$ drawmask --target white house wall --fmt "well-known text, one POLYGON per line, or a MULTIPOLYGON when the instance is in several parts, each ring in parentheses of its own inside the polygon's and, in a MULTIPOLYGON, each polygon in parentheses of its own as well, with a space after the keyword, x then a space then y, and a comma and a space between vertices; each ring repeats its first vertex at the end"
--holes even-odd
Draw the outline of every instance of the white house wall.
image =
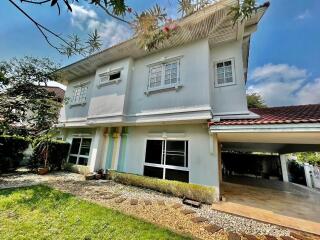
POLYGON ((239 40, 223 44, 213 48, 210 51, 211 67, 210 72, 212 81, 210 85, 213 92, 211 96, 211 105, 213 109, 213 113, 218 115, 229 114, 241 113, 248 112, 246 96, 246 88, 245 84, 244 75, 242 53, 242 41, 239 40), (227 60, 228 59, 233 59, 235 66, 235 84, 233 85, 218 87, 215 86, 215 63, 219 61, 227 60))
POLYGON ((210 143, 212 143, 209 138, 207 127, 205 124, 197 124, 193 125, 180 125, 158 126, 130 127, 128 129, 128 139, 125 158, 124 171, 126 172, 143 175, 146 146, 146 139, 165 139, 162 137, 166 135, 166 139, 170 140, 171 139, 188 140, 189 153, 188 157, 189 161, 189 181, 192 183, 219 187, 218 165, 217 152, 212 152, 212 146, 210 149, 210 143))
POLYGON ((190 107, 209 106, 209 90, 207 86, 209 82, 208 61, 209 50, 208 47, 208 41, 205 39, 181 47, 170 49, 136 60, 134 64, 133 78, 130 86, 130 90, 128 100, 128 114, 131 115, 149 112, 154 110, 169 109, 182 109, 190 107), (147 90, 149 69, 148 65, 162 60, 166 58, 179 57, 181 57, 180 62, 180 80, 182 85, 181 89, 175 90, 163 91, 146 95, 143 93, 147 90))

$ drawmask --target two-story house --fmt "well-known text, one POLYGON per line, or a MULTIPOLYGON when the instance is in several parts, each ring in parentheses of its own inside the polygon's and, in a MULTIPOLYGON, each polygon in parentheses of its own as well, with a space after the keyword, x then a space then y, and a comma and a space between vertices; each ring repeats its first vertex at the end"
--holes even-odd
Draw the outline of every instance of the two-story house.
POLYGON ((182 181, 216 187, 219 195, 219 149, 217 137, 209 131, 208 122, 214 119, 253 119, 259 116, 247 110, 246 87, 248 60, 251 34, 256 31, 257 25, 267 8, 267 4, 259 7, 250 19, 234 24, 229 7, 239 2, 235 0, 223 0, 178 21, 177 33, 156 50, 149 52, 139 48, 134 38, 107 49, 60 69, 64 84, 67 85, 66 96, 69 100, 62 110, 58 127, 62 130, 63 137, 72 144, 68 161, 73 164, 86 166, 91 171, 101 169, 111 169, 165 179, 182 181))

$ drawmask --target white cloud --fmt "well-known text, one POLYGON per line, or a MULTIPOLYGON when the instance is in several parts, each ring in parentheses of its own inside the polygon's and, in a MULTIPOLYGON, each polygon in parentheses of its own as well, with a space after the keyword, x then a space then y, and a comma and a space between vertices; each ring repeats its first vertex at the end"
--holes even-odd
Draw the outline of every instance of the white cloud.
POLYGON ((297 92, 298 99, 298 103, 301 104, 316 103, 320 103, 320 78, 318 78, 302 87, 298 93, 297 92))
POLYGON ((277 80, 285 81, 293 79, 302 78, 306 78, 307 76, 307 71, 304 69, 300 69, 294 66, 290 66, 286 64, 279 64, 275 65, 271 64, 266 64, 266 65, 256 68, 253 72, 251 76, 251 78, 255 81, 259 81, 263 80, 267 78, 271 78, 275 81, 277 80))
POLYGON ((82 30, 86 27, 87 21, 91 19, 95 19, 98 17, 95 11, 91 9, 85 8, 85 7, 74 4, 71 4, 72 9, 71 16, 71 22, 73 26, 76 26, 82 30))
POLYGON ((76 27, 83 31, 88 31, 88 33, 94 31, 96 28, 98 31, 98 33, 101 37, 103 43, 103 47, 109 47, 119 43, 129 38, 132 34, 132 33, 129 27, 118 22, 119 21, 106 19, 104 21, 100 21, 98 14, 94 10, 80 6, 72 3, 72 9, 73 9, 71 17, 71 24, 76 27))
POLYGON ((296 19, 301 20, 303 20, 307 18, 311 17, 310 11, 308 9, 306 10, 302 13, 297 16, 296 19))
POLYGON ((128 26, 121 24, 114 20, 106 20, 103 22, 91 22, 88 26, 89 30, 93 31, 91 30, 97 29, 99 34, 100 35, 104 45, 109 47, 119 43, 127 39, 131 36, 131 31, 128 26))
POLYGON ((306 81, 310 75, 305 69, 301 69, 295 66, 291 66, 287 64, 280 64, 276 65, 272 64, 268 64, 261 67, 256 68, 250 76, 248 88, 248 92, 256 92, 262 95, 263 98, 269 106, 278 106, 302 104, 320 103, 320 78, 310 81, 306 81))

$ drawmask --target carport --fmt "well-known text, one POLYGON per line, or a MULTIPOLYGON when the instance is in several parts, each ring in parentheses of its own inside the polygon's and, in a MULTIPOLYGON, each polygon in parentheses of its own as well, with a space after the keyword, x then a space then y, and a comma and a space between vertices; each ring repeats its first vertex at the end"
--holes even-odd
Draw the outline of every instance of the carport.
POLYGON ((317 234, 320 234, 320 193, 314 190, 293 184, 288 182, 288 174, 286 169, 287 154, 291 153, 309 151, 320 151, 320 105, 306 105, 302 106, 280 107, 273 108, 250 109, 257 116, 252 118, 240 117, 237 119, 217 119, 210 123, 210 132, 218 145, 219 159, 220 168, 222 171, 222 162, 221 151, 242 152, 253 152, 278 154, 280 158, 283 181, 235 177, 230 182, 223 181, 222 174, 220 170, 220 194, 225 201, 212 205, 214 209, 284 226, 295 229, 317 234))

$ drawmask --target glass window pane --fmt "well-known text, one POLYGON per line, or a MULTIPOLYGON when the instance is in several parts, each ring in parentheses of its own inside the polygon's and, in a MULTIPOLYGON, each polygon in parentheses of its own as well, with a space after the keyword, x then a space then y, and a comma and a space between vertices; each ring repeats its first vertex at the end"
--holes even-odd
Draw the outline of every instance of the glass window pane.
POLYGON ((146 163, 150 163, 161 164, 162 148, 162 140, 147 140, 146 152, 145 161, 146 163))
POLYGON ((231 61, 227 61, 223 64, 226 66, 231 66, 231 61))
POLYGON ((227 78, 225 78, 225 83, 232 83, 233 82, 233 78, 231 77, 227 78))
POLYGON ((83 157, 79 157, 79 160, 78 165, 85 165, 86 167, 88 160, 88 158, 83 157))
POLYGON ((69 156, 68 162, 74 164, 76 164, 77 161, 77 157, 73 156, 69 156))
POLYGON ((183 167, 185 166, 184 161, 185 163, 185 159, 184 154, 171 154, 167 153, 166 158, 166 165, 177 166, 183 167))
POLYGON ((217 63, 217 68, 219 68, 223 67, 223 63, 217 63))
POLYGON ((165 179, 169 180, 173 180, 185 182, 189 182, 189 173, 188 171, 184 171, 172 169, 166 169, 165 179))
POLYGON ((120 72, 118 72, 110 74, 109 79, 111 81, 117 79, 121 78, 120 77, 121 72, 120 74, 120 72))
POLYGON ((185 141, 167 141, 166 149, 168 153, 169 152, 172 151, 176 151, 184 153, 185 149, 185 141))
POLYGON ((78 154, 79 149, 80 145, 80 143, 81 139, 79 138, 74 138, 72 141, 71 147, 70 154, 78 154))
POLYGON ((144 169, 144 176, 154 177, 157 178, 162 179, 163 177, 163 168, 153 167, 145 166, 144 169))
POLYGON ((89 138, 84 138, 82 141, 81 149, 80 151, 80 155, 84 155, 89 156, 91 143, 91 139, 89 138))

